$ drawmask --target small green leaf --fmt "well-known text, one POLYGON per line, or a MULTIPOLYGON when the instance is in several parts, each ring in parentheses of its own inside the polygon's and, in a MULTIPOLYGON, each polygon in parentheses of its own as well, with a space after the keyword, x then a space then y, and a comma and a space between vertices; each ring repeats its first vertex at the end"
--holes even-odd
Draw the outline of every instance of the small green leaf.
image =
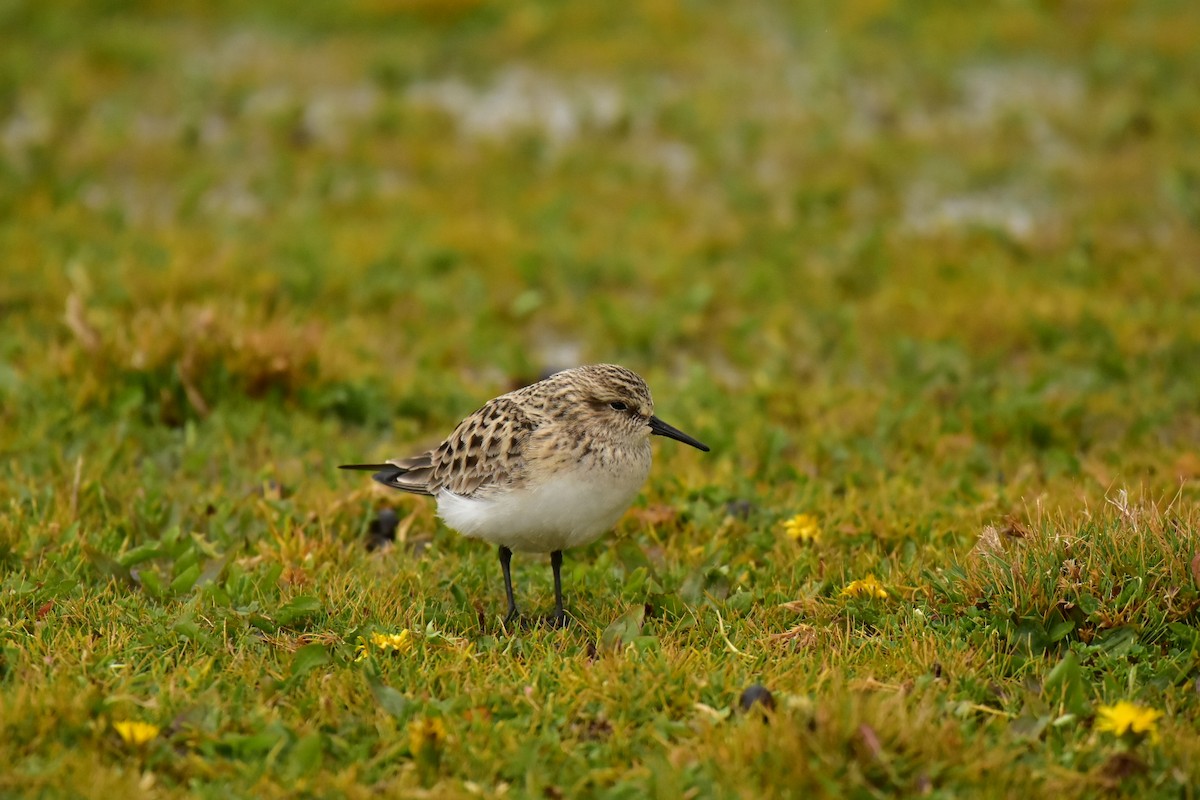
POLYGON ((1083 592, 1078 597, 1078 606, 1082 613, 1088 616, 1092 615, 1098 612, 1102 606, 1099 600, 1089 593, 1083 592))
POLYGON ((1200 648, 1200 633, 1194 626, 1177 622, 1172 622, 1167 627, 1176 640, 1182 644, 1188 649, 1195 649, 1200 648))
POLYGON ((201 553, 191 546, 190 542, 184 542, 182 548, 179 548, 183 551, 175 555, 174 564, 174 572, 178 576, 189 570, 193 567, 197 567, 197 576, 201 557, 201 553))
POLYGON ((188 592, 193 588, 201 573, 199 564, 193 564, 179 574, 170 584, 170 589, 173 594, 183 594, 188 592))
POLYGON ((263 730, 253 734, 227 734, 221 738, 219 744, 229 751, 231 755, 241 758, 253 758, 265 755, 288 738, 288 733, 282 725, 272 724, 263 730))
POLYGON ((36 584, 29 581, 19 574, 14 573, 7 576, 0 585, 0 590, 15 597, 23 597, 34 594, 40 587, 36 584))
POLYGON ((600 649, 607 651, 622 650, 640 635, 645 620, 645 604, 638 604, 631 607, 608 626, 601 635, 600 644, 600 649))
POLYGON ((197 585, 202 586, 206 586, 211 584, 219 578, 233 556, 233 553, 228 553, 222 557, 210 559, 203 568, 197 580, 197 585))
POLYGON ((152 569, 145 569, 138 573, 138 580, 141 584, 144 590, 153 597, 163 597, 164 591, 161 580, 157 572, 152 569))
POLYGON ((661 649, 661 644, 658 636, 648 635, 638 635, 632 641, 632 645, 636 651, 641 652, 657 651, 661 649))
POLYGON ((1112 629, 1100 635, 1093 641, 1093 645, 1099 648, 1110 655, 1116 657, 1127 656, 1137 643, 1138 639, 1137 633, 1130 625, 1112 629))
POLYGON ((321 644, 309 644, 297 650, 294 655, 290 669, 289 683, 299 678, 315 668, 328 664, 331 660, 326 646, 321 644))
POLYGON ((642 548, 633 539, 620 539, 616 546, 616 558, 621 564, 627 574, 642 568, 649 572, 653 569, 652 564, 642 548))
POLYGON ((1081 717, 1089 715, 1091 711, 1086 684, 1078 658, 1074 652, 1068 651, 1048 675, 1043 685, 1043 694, 1050 703, 1056 704, 1070 713, 1081 717))
POLYGON ((649 573, 646 567, 637 567, 628 576, 625 581, 622 591, 622 595, 627 599, 632 600, 641 594, 649 577, 649 573))
POLYGON ((1137 599, 1143 589, 1144 583, 1142 577, 1134 577, 1129 579, 1116 599, 1113 603, 1113 607, 1119 609, 1123 608, 1131 602, 1137 599))
POLYGON ((202 633, 198 625, 190 615, 177 619, 172 625, 170 629, 181 635, 185 636, 195 642, 202 640, 202 633))
POLYGON ((753 606, 756 598, 752 592, 744 591, 739 591, 729 596, 726 602, 728 608, 739 613, 747 613, 753 606))
POLYGON ((292 779, 308 775, 316 771, 322 765, 323 745, 323 736, 319 733, 312 733, 300 738, 291 748, 286 759, 285 774, 292 779))
POLYGON ((290 626, 322 611, 321 602, 313 596, 303 595, 294 598, 279 609, 274 615, 275 622, 281 626, 290 626))
POLYGON ((156 543, 142 545, 131 550, 122 555, 118 560, 120 564, 126 567, 132 567, 149 560, 162 557, 166 554, 156 543))
POLYGON ((83 548, 84 555, 96 570, 106 577, 115 578, 130 584, 134 583, 132 576, 128 567, 104 553, 90 546, 85 544, 83 548))
POLYGON ((1030 740, 1035 740, 1039 739, 1051 721, 1051 716, 1045 714, 1039 715, 1031 713, 1027 710, 1011 722, 1009 726, 1010 733, 1016 738, 1030 740))
POLYGON ((273 587, 277 586, 283 571, 283 565, 278 562, 271 562, 263 571, 261 574, 255 576, 255 581, 260 588, 273 587))
POLYGON ((727 575, 719 568, 700 568, 689 574, 684 580, 679 591, 681 598, 690 604, 695 605, 701 602, 708 596, 719 600, 725 598, 729 594, 730 584, 727 575))
POLYGON ((653 614, 664 619, 674 619, 687 615, 688 607, 677 594, 668 594, 656 593, 649 596, 648 603, 652 609, 653 614))
POLYGON ((220 607, 228 607, 232 606, 232 601, 228 593, 217 583, 209 583, 203 585, 203 594, 204 598, 213 604, 220 607))
POLYGON ((1040 618, 1030 616, 1020 619, 1014 624, 1010 624, 1008 631, 1008 640, 1018 652, 1025 655, 1041 653, 1046 650, 1049 644, 1044 627, 1040 618))
POLYGON ((369 677, 369 682, 372 693, 381 708, 392 716, 400 720, 407 718, 411 704, 410 700, 395 689, 384 684, 376 677, 369 677))
POLYGON ((1047 637, 1050 642, 1057 642, 1061 640, 1074 630, 1076 623, 1072 620, 1064 620, 1052 626, 1047 633, 1047 637))

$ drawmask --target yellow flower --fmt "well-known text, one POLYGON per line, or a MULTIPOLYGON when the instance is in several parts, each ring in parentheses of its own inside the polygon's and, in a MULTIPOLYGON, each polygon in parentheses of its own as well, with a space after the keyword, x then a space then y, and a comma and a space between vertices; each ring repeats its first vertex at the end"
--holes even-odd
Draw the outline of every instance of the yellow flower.
POLYGON ((443 748, 446 738, 446 731, 440 718, 426 718, 415 719, 408 727, 409 746, 422 784, 427 788, 435 781, 440 770, 443 748))
POLYGON ((372 647, 385 652, 389 651, 396 652, 406 652, 412 648, 412 637, 409 629, 404 629, 398 633, 387 634, 376 632, 371 634, 369 641, 360 637, 356 648, 357 652, 356 661, 361 661, 368 657, 372 647))
POLYGON ((381 650, 387 651, 404 652, 410 650, 412 646, 411 633, 409 629, 404 629, 398 633, 394 634, 373 633, 371 637, 372 644, 381 650))
POLYGON ((1163 715, 1161 711, 1136 705, 1127 701, 1121 701, 1114 705, 1098 707, 1098 720, 1095 726, 1096 730, 1110 732, 1118 736, 1129 734, 1139 740, 1148 734, 1153 742, 1158 742, 1157 720, 1163 715))
POLYGON ((840 592, 841 596, 864 597, 879 599, 886 599, 889 595, 873 574, 869 574, 866 578, 853 581, 840 592))
POLYGON ((817 520, 813 515, 802 513, 787 520, 783 523, 786 535, 795 542, 813 542, 821 538, 817 520))
POLYGON ((120 721, 113 723, 113 727, 125 744, 137 747, 144 745, 158 736, 160 728, 155 725, 138 721, 120 721))
POLYGON ((438 752, 446 737, 445 727, 440 718, 423 717, 410 723, 408 731, 410 749, 414 756, 426 755, 427 756, 438 752))

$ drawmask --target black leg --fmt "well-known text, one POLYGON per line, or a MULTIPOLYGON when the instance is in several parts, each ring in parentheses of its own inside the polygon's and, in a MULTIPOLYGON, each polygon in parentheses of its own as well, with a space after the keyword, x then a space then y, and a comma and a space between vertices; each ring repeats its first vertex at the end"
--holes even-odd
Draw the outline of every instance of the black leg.
POLYGON ((507 611, 504 621, 506 625, 511 623, 518 618, 518 611, 515 603, 511 575, 511 571, 510 564, 512 555, 512 551, 504 545, 499 545, 499 557, 503 573, 505 584, 507 603, 507 611))
POLYGON ((552 626, 556 628, 565 627, 567 616, 563 606, 563 598, 561 582, 561 575, 562 555, 562 551, 553 551, 551 554, 551 563, 553 572, 555 593, 556 602, 554 614, 551 620, 552 626))

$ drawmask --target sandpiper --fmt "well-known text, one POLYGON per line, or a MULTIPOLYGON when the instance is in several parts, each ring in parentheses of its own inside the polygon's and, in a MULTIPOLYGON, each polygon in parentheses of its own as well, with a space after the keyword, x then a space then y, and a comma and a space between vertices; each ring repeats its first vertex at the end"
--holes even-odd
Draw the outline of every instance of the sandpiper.
POLYGON ((650 435, 664 435, 706 452, 709 447, 656 417, 649 387, 639 375, 619 365, 599 364, 565 370, 533 384, 495 398, 462 421, 442 444, 420 455, 374 464, 341 465, 341 469, 374 470, 374 479, 394 489, 436 497, 438 514, 450 528, 468 537, 482 539, 498 546, 507 599, 506 625, 518 617, 510 570, 512 551, 551 553, 556 605, 551 622, 558 628, 566 622, 561 584, 562 550, 594 541, 613 526, 634 499, 651 469, 650 435))

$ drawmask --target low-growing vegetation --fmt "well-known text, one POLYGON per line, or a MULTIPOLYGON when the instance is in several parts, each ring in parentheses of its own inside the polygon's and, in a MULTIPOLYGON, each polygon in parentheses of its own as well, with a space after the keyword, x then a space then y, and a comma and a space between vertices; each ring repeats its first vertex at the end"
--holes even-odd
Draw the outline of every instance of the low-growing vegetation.
POLYGON ((1187 3, 939 5, 881 2, 568 4, 365 0, 348 4, 11 3, 0 9, 0 753, 0 796, 123 797, 467 796, 566 797, 1194 796, 1200 777, 1200 112, 1200 18, 1187 3), (604 360, 646 375, 661 415, 712 446, 711 454, 658 444, 650 482, 611 536, 565 556, 568 628, 540 624, 554 599, 549 570, 533 556, 513 559, 526 620, 508 629, 496 552, 441 527, 429 499, 392 493, 335 465, 407 454, 435 441, 483 401, 560 366, 604 360))

